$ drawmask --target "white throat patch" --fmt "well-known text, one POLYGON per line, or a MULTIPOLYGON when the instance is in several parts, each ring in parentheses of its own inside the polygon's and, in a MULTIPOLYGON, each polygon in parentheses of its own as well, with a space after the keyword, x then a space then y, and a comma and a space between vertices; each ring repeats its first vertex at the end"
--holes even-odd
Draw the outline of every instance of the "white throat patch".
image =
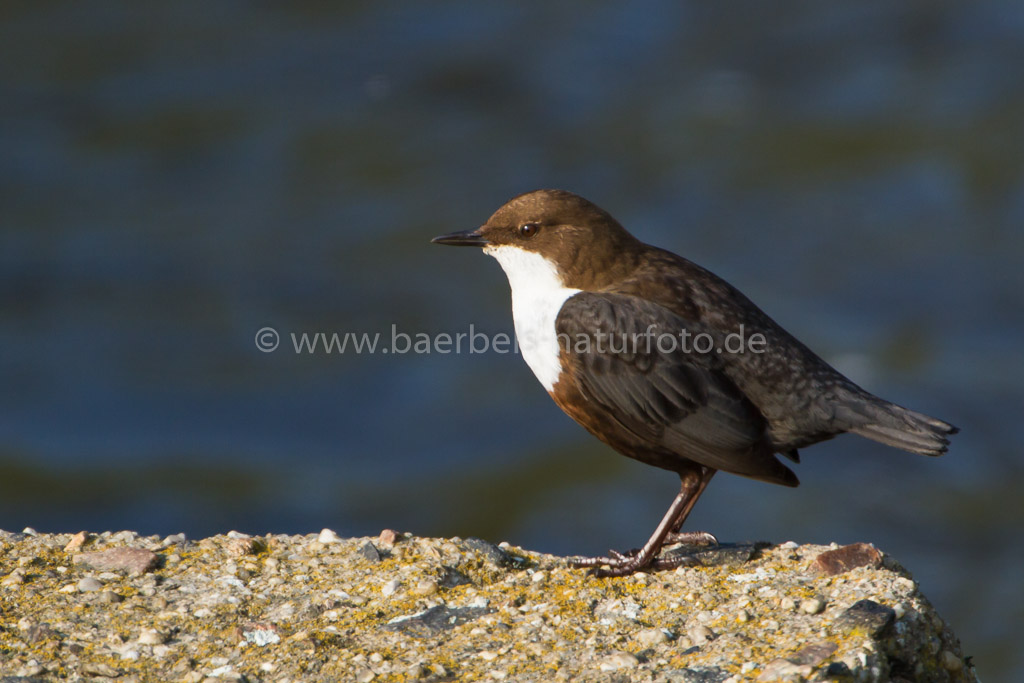
POLYGON ((482 250, 496 259, 504 270, 511 286, 514 324, 517 341, 524 359, 543 386, 550 392, 558 380, 561 370, 555 320, 566 299, 583 290, 564 287, 554 263, 539 254, 511 246, 487 246, 482 250))

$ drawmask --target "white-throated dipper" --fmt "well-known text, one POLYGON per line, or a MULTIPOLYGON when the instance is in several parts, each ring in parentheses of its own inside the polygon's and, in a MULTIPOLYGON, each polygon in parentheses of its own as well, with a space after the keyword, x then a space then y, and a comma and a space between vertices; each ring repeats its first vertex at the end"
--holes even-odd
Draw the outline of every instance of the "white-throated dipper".
POLYGON ((799 342, 729 283, 684 258, 638 241, 609 214, 585 199, 564 190, 539 190, 517 196, 501 207, 478 229, 438 236, 433 243, 477 247, 498 260, 510 281, 516 339, 528 365, 559 407, 599 439, 630 458, 678 473, 682 488, 647 543, 638 550, 570 561, 601 576, 620 576, 644 569, 664 569, 687 563, 687 556, 658 557, 667 543, 715 543, 712 534, 680 531, 686 517, 716 471, 720 470, 786 486, 798 486, 798 478, 775 457, 777 453, 799 463, 798 449, 849 432, 914 453, 936 456, 945 452, 956 426, 880 399, 856 385, 799 342))

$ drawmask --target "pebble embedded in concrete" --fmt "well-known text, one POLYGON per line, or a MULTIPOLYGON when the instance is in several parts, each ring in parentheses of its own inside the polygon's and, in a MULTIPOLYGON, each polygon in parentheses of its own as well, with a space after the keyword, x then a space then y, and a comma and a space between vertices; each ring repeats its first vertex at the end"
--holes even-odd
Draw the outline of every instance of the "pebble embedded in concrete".
POLYGON ((77 584, 77 589, 81 592, 93 592, 100 591, 104 585, 102 581, 92 577, 83 577, 77 584))

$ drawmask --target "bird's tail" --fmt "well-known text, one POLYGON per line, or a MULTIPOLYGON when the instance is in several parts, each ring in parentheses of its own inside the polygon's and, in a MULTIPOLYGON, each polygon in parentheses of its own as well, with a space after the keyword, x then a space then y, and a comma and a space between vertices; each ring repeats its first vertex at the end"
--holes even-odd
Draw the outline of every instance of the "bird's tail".
POLYGON ((957 427, 943 421, 883 400, 865 392, 840 403, 836 408, 835 417, 848 431, 884 444, 915 453, 936 457, 946 452, 949 444, 949 437, 959 431, 957 427))

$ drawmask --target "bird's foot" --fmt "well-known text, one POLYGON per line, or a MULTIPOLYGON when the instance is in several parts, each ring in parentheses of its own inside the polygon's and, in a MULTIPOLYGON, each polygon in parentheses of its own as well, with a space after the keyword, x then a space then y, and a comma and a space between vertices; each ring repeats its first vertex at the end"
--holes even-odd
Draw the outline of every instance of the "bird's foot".
POLYGON ((627 576, 640 571, 659 571, 671 569, 683 566, 692 566, 698 563, 696 559, 688 555, 679 555, 668 558, 656 557, 648 559, 642 557, 638 554, 625 554, 611 549, 608 556, 600 557, 578 557, 570 558, 568 562, 570 567, 577 568, 586 568, 591 575, 599 578, 627 576))
POLYGON ((621 553, 612 549, 609 556, 587 557, 575 557, 568 560, 569 566, 575 568, 587 568, 589 574, 599 578, 621 576, 625 576, 646 568, 650 563, 649 558, 642 558, 639 553, 632 551, 628 554, 621 553))
MULTIPOLYGON (((718 541, 716 537, 708 532, 698 531, 691 532, 674 532, 667 535, 664 540, 662 546, 682 544, 687 545, 701 546, 718 545, 718 541)), ((628 551, 622 552, 613 549, 609 550, 609 555, 619 561, 623 561, 638 556, 643 549, 635 548, 628 551)))
MULTIPOLYGON (((652 554, 646 557, 643 549, 633 549, 626 552, 609 550, 609 556, 589 557, 577 557, 569 559, 569 565, 574 568, 588 568, 590 574, 597 577, 606 577, 625 576, 640 571, 659 571, 698 564, 694 557, 685 554, 668 557, 662 557, 652 554)), ((669 533, 663 545, 676 544, 701 545, 717 545, 718 541, 712 534, 705 532, 669 533)))
POLYGON ((697 531, 691 532, 676 532, 668 534, 665 539, 664 545, 682 544, 703 546, 718 545, 718 541, 715 536, 707 532, 697 531))

